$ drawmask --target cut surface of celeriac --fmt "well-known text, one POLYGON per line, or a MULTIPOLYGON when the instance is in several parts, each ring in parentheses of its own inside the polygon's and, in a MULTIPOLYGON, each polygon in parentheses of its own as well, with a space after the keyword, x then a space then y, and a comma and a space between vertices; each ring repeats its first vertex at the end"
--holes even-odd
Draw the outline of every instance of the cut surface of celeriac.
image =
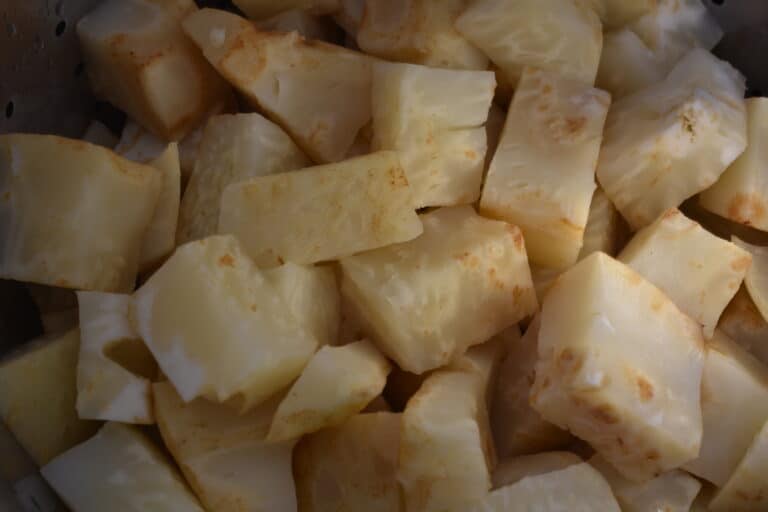
POLYGON ((559 451, 548 452, 544 451, 537 454, 517 456, 501 461, 493 473, 493 487, 496 489, 511 485, 525 478, 541 475, 564 469, 573 465, 581 464, 583 460, 573 452, 559 451))
POLYGON ((116 292, 126 292, 132 289, 137 273, 143 235, 153 215, 161 187, 159 173, 155 169, 123 159, 108 149, 81 141, 45 135, 16 134, 0 136, 0 277, 74 289, 116 292), (120 212, 112 216, 105 212, 120 212))
POLYGON ((156 159, 149 161, 148 165, 157 169, 160 175, 161 186, 159 195, 152 219, 151 219, 142 239, 139 260, 140 269, 144 270, 156 264, 172 252, 176 244, 176 236, 181 195, 181 173, 178 144, 171 142, 156 159))
POLYGON ((583 238, 595 185, 595 173, 605 120, 611 97, 603 91, 532 68, 525 68, 513 99, 502 136, 487 175, 480 203, 480 211, 484 215, 506 221, 521 228, 530 260, 533 264, 553 268, 565 268, 575 263, 583 243, 583 238))
POLYGON ((757 246, 748 244, 733 236, 733 241, 736 245, 749 252, 752 256, 752 265, 749 269, 746 275, 745 282, 746 287, 755 305, 762 315, 764 319, 768 320, 768 247, 757 246))
POLYGON ((365 55, 337 46, 317 41, 306 41, 296 33, 261 32, 248 21, 229 12, 203 8, 184 19, 184 29, 222 76, 230 82, 256 107, 264 111, 290 134, 299 146, 318 164, 339 161, 346 155, 360 129, 371 119, 371 59, 365 55))
POLYGON ((485 125, 494 94, 495 78, 493 72, 438 69, 418 65, 378 62, 373 65, 372 113, 373 150, 396 150, 412 189, 415 207, 461 205, 475 202, 479 197, 487 146, 485 125))
POLYGON ((679 310, 665 294, 629 267, 603 253, 595 253, 560 276, 545 297, 541 317, 535 380, 531 393, 531 404, 543 417, 586 441, 627 478, 633 481, 643 481, 694 459, 699 452, 702 433, 700 390, 705 348, 701 327, 679 310))
POLYGON ((602 189, 598 187, 592 197, 582 245, 578 259, 583 259, 595 252, 603 252, 611 256, 615 256, 624 242, 628 234, 628 229, 621 215, 602 189))
POLYGON ((221 197, 222 206, 219 218, 218 232, 233 234, 239 238, 245 250, 260 267, 278 266, 287 261, 302 264, 308 264, 342 258, 360 252, 414 239, 422 233, 422 227, 414 207, 411 188, 395 152, 382 151, 340 162, 291 172, 255 178, 228 186, 221 197))
POLYGON ((718 326, 721 331, 764 364, 768 365, 768 323, 757 308, 745 287, 742 286, 722 314, 718 326))
POLYGON ((383 248, 342 259, 342 293, 354 306, 370 329, 380 349, 408 372, 422 373, 446 364, 471 346, 481 343, 537 310, 537 303, 530 276, 524 243, 519 229, 506 223, 482 218, 469 206, 440 209, 420 216, 425 234, 412 241, 383 248))
POLYGON ((289 384, 297 377, 316 349, 317 341, 296 319, 288 306, 244 252, 237 240, 229 236, 216 236, 186 244, 177 249, 173 256, 134 294, 133 316, 138 332, 155 357, 160 367, 186 402, 201 396, 217 402, 232 400, 244 411, 256 405, 289 384))

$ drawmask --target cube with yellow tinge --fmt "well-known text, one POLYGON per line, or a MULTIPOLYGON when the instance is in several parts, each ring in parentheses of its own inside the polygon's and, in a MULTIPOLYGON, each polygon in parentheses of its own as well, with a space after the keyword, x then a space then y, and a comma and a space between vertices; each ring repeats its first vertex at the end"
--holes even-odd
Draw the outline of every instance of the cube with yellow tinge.
POLYGON ((642 481, 694 459, 699 451, 702 435, 700 388, 705 348, 701 327, 679 310, 665 294, 629 267, 602 253, 595 253, 561 275, 544 300, 538 344, 539 359, 535 371, 535 380, 531 393, 531 404, 543 417, 588 442, 627 478, 634 481, 642 481))
POLYGON ((160 367, 186 402, 201 396, 217 402, 233 400, 244 411, 256 405, 292 382, 300 373, 316 349, 318 342, 296 318, 284 301, 243 251, 236 239, 229 236, 216 236, 184 245, 134 294, 133 315, 138 332, 155 357, 160 367))
POLYGON ((554 268, 565 268, 576 262, 581 247, 595 185, 595 173, 605 120, 611 97, 603 91, 532 68, 526 68, 518 85, 498 148, 489 168, 480 203, 480 210, 483 215, 504 220, 520 227, 523 232, 530 261, 536 265, 554 268))
POLYGON ((262 267, 276 266, 286 261, 302 264, 333 260, 360 252, 410 240, 422 234, 422 227, 413 205, 411 189, 395 152, 383 151, 333 164, 304 169, 300 171, 260 177, 231 185, 224 190, 218 228, 220 233, 233 234, 238 237, 247 253, 262 267))
POLYGON ((522 234, 518 228, 503 222, 486 219, 477 215, 470 206, 440 209, 421 216, 425 234, 414 240, 342 259, 342 292, 360 313, 382 351, 397 362, 402 369, 415 373, 422 373, 447 364, 471 346, 481 343, 535 312, 538 306, 531 278, 522 234))
POLYGON ((0 136, 0 277, 74 289, 116 292, 126 292, 133 289, 138 268, 142 239, 153 215, 161 187, 159 174, 156 169, 123 159, 105 148, 80 141, 45 135, 16 134, 0 136))

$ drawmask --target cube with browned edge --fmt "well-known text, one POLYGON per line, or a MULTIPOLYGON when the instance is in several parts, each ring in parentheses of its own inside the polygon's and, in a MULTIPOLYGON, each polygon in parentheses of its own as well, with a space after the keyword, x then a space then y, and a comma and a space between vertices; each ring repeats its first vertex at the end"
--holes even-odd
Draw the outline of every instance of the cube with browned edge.
POLYGON ((700 389, 705 349, 701 327, 678 309, 664 293, 629 267, 602 253, 595 253, 560 276, 544 299, 538 343, 539 358, 535 371, 535 380, 531 393, 531 404, 543 417, 588 442, 625 477, 633 481, 643 481, 695 459, 700 450, 702 434, 700 389))
POLYGON ((229 87, 184 34, 180 23, 184 16, 197 10, 193 0, 172 2, 168 0, 108 0, 80 20, 77 29, 91 85, 95 93, 118 107, 154 134, 168 141, 178 141, 199 123, 215 105, 227 101, 231 92, 229 87))
POLYGON ((522 235, 519 229, 504 222, 486 219, 477 215, 470 206, 439 209, 421 216, 425 233, 415 240, 356 255, 342 260, 342 292, 361 315, 381 349, 403 369, 415 373, 422 373, 445 365, 471 346, 481 343, 535 312, 538 306, 531 278, 522 235))
POLYGON ((143 237, 153 215, 160 191, 160 176, 156 169, 123 159, 108 149, 81 141, 43 135, 15 134, 0 136, 0 277, 73 289, 119 292, 131 291, 134 287, 143 237))
POLYGON ((249 21, 231 13, 210 9, 204 9, 192 14, 184 20, 184 29, 222 76, 234 85, 254 107, 258 108, 283 127, 316 163, 338 162, 346 155, 360 129, 369 122, 371 114, 371 59, 365 55, 337 46, 317 41, 306 41, 296 33, 261 32, 249 21))

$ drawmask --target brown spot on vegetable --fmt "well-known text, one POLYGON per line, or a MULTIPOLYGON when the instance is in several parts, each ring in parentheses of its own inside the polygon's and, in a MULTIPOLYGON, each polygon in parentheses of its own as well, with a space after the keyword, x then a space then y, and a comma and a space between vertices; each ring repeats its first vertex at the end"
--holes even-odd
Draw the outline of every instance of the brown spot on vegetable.
POLYGON ((233 257, 229 254, 226 254, 220 257, 218 262, 220 266, 234 267, 235 263, 235 261, 233 257))
POLYGON ((596 406, 592 407, 589 411, 593 418, 602 423, 611 425, 619 422, 619 418, 617 417, 615 412, 611 406, 607 404, 603 404, 596 406))
POLYGON ((728 206, 728 217, 732 220, 749 226, 762 219, 765 218, 768 207, 764 198, 756 194, 738 194, 733 197, 728 206))
POLYGON ((645 378, 639 375, 636 380, 637 385, 639 394, 641 401, 647 401, 651 400, 654 396, 654 390, 653 386, 650 381, 645 378))
POLYGON ((745 256, 735 260, 731 263, 731 267, 734 271, 739 272, 747 271, 750 267, 752 262, 752 256, 745 256))
POLYGON ((660 459, 660 454, 654 450, 650 450, 646 455, 646 459, 650 461, 656 461, 660 459))

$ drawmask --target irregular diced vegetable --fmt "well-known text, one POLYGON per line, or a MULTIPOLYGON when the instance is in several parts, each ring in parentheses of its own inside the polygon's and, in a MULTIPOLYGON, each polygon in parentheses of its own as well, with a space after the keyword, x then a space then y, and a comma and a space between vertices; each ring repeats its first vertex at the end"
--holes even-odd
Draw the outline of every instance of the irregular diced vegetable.
POLYGON ((583 463, 582 459, 573 453, 564 451, 556 452, 543 452, 531 455, 518 456, 504 460, 496 467, 493 473, 493 487, 496 489, 511 485, 525 478, 541 475, 564 469, 568 467, 583 463))
POLYGON ((602 54, 596 80, 597 86, 611 93, 615 101, 622 97, 636 92, 659 82, 664 79, 669 70, 664 67, 657 56, 634 31, 628 27, 605 34, 602 54))

